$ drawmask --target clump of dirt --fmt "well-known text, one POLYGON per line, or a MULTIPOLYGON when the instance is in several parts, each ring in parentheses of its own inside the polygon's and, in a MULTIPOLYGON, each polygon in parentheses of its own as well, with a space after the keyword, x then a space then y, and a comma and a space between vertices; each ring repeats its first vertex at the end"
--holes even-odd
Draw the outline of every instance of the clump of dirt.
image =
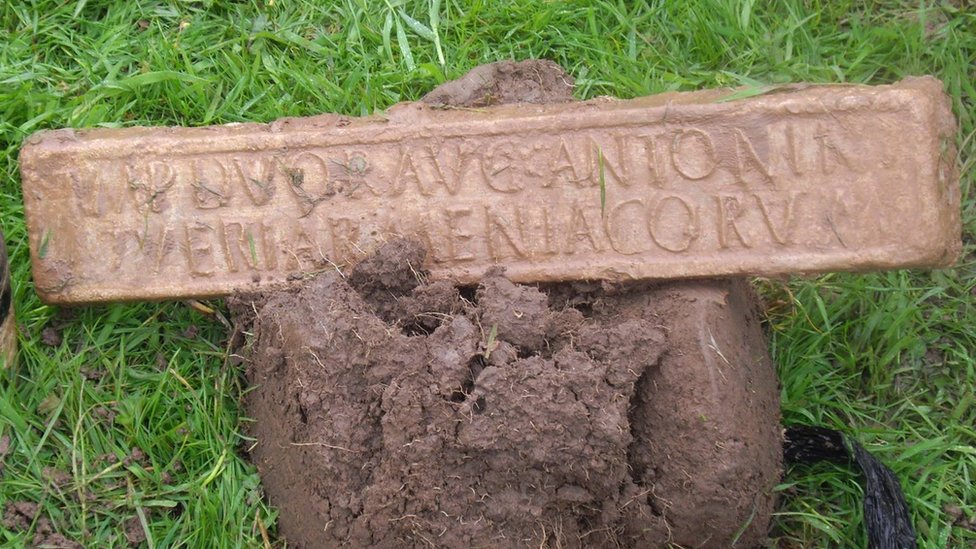
POLYGON ((10 450, 11 444, 11 439, 9 435, 3 435, 0 439, 0 477, 1 479, 4 470, 5 464, 5 460, 6 456, 10 450))
POLYGON ((124 522, 123 527, 124 536, 130 547, 137 547, 147 540, 146 533, 138 516, 134 516, 124 522))
POLYGON ((41 341, 44 345, 54 347, 60 346, 63 341, 63 337, 60 331, 54 327, 48 326, 43 329, 41 335, 41 341))
POLYGON ((4 527, 14 531, 22 531, 28 529, 34 521, 39 507, 36 503, 27 501, 8 501, 4 510, 3 520, 0 522, 4 527))
POLYGON ((441 106, 484 107, 491 105, 514 103, 551 103, 571 101, 573 97, 574 80, 561 66, 550 60, 529 59, 520 62, 510 61, 502 61, 478 66, 459 78, 442 84, 423 97, 422 101, 430 105, 441 106))
POLYGON ((28 530, 34 524, 35 532, 31 547, 54 547, 68 549, 79 549, 83 547, 80 543, 70 540, 61 534, 56 532, 50 519, 45 516, 39 516, 40 508, 37 503, 26 501, 8 501, 4 509, 3 517, 0 523, 3 527, 15 532, 28 530))
MULTIPOLYGON (((621 289, 564 285, 543 289, 511 283, 500 269, 488 272, 474 293, 445 282, 428 283, 420 270, 425 251, 417 243, 394 240, 349 273, 326 272, 296 288, 266 295, 237 296, 230 301, 239 328, 250 335, 243 351, 252 388, 245 400, 256 442, 250 453, 272 502, 281 510, 279 529, 290 545, 300 547, 484 547, 488 546, 653 547, 694 538, 708 546, 728 546, 735 535, 743 548, 764 538, 773 497, 767 490, 779 479, 777 388, 768 360, 748 360, 740 366, 752 385, 733 370, 726 376, 747 395, 737 416, 691 426, 674 418, 714 414, 721 393, 696 394, 693 386, 668 395, 654 389, 679 379, 661 369, 680 369, 691 349, 671 345, 662 311, 682 300, 645 287, 621 289), (687 459, 687 448, 698 451, 696 437, 706 444, 733 439, 717 473, 689 479, 666 476, 699 474, 713 454, 687 459), (687 412, 666 412, 682 406, 681 398, 691 398, 687 412), (693 486, 699 493, 684 494, 681 486, 693 486)), ((720 335, 722 355, 734 359, 757 351, 720 335)), ((714 298, 706 291, 691 299, 714 298)))

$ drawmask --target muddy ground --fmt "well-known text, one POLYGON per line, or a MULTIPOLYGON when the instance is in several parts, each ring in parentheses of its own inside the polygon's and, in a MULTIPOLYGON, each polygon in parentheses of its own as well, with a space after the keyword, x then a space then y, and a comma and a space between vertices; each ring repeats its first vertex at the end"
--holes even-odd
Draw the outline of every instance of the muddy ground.
POLYGON ((512 284, 499 269, 488 273, 477 288, 457 288, 445 281, 426 283, 422 267, 426 250, 412 241, 392 241, 347 274, 327 272, 296 288, 269 295, 239 296, 231 301, 239 325, 250 335, 244 352, 251 389, 246 398, 247 415, 255 420, 249 434, 258 440, 251 453, 272 503, 280 509, 280 533, 296 547, 612 547, 654 547, 671 542, 725 548, 738 536, 738 547, 753 547, 765 537, 781 466, 776 378, 764 347, 751 294, 743 283, 729 282, 620 287, 584 283, 541 288, 512 284))
MULTIPOLYGON (((512 284, 500 269, 488 273, 476 288, 458 288, 446 281, 428 282, 422 267, 426 251, 416 242, 392 241, 347 273, 329 272, 279 293, 237 296, 230 301, 238 328, 248 335, 243 350, 251 389, 245 402, 256 444, 250 451, 271 502, 280 509, 279 533, 295 547, 651 547, 674 543, 689 547, 753 547, 765 539, 782 465, 777 381, 760 328, 754 294, 742 280, 620 286, 584 282, 536 287, 512 284)), ((423 101, 440 106, 472 107, 511 102, 572 101, 572 78, 549 60, 485 65, 428 93, 423 101)))

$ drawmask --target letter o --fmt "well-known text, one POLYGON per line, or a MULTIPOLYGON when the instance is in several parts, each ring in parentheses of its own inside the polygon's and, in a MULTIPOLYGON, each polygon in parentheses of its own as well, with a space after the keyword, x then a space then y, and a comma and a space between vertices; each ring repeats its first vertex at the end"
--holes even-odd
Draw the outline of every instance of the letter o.
POLYGON ((654 205, 651 215, 647 221, 651 237, 656 244, 663 249, 675 253, 685 252, 700 235, 700 224, 697 210, 677 196, 672 195, 663 198, 654 205))
POLYGON ((714 144, 708 134, 700 130, 693 128, 678 132, 672 140, 671 149, 671 155, 672 163, 677 171, 687 179, 700 180, 712 174, 717 166, 714 144))

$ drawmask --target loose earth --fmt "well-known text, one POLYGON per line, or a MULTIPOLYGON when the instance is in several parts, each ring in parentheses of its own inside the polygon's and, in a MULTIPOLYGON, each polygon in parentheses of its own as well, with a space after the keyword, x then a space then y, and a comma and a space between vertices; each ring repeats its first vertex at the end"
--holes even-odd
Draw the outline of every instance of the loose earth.
POLYGON ((643 547, 674 544, 714 547, 753 547, 765 537, 781 465, 777 380, 762 339, 753 295, 741 281, 625 286, 585 283, 533 287, 511 283, 500 269, 488 272, 477 288, 458 288, 445 281, 427 283, 421 267, 427 252, 418 242, 390 241, 348 273, 327 272, 278 293, 238 295, 231 302, 238 326, 247 336, 243 351, 252 390, 246 396, 247 415, 255 420, 248 433, 257 440, 250 452, 272 503, 280 509, 279 529, 290 545, 300 547, 486 547, 490 546, 643 547))

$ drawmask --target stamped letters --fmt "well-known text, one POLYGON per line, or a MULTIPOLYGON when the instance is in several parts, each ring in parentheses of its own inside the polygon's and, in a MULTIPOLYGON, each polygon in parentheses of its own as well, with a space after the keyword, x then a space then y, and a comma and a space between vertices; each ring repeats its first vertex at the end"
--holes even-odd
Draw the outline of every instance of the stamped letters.
POLYGON ((654 278, 776 273, 940 263, 952 256, 958 213, 956 182, 945 177, 944 128, 932 122, 945 104, 933 86, 915 84, 873 88, 822 88, 739 101, 646 106, 640 100, 542 108, 507 108, 496 114, 440 111, 408 105, 384 119, 326 129, 294 127, 277 133, 266 126, 209 130, 113 130, 81 134, 56 132, 35 138, 22 157, 27 210, 39 288, 49 301, 64 302, 225 294, 239 287, 283 280, 288 274, 347 266, 388 238, 401 235, 422 239, 430 249, 429 267, 435 275, 473 281, 490 265, 503 264, 517 280, 562 280, 576 278, 654 278), (898 219, 938 220, 907 234, 898 219), (847 108, 851 96, 870 99, 847 108), (42 255, 40 235, 49 235, 42 255))

